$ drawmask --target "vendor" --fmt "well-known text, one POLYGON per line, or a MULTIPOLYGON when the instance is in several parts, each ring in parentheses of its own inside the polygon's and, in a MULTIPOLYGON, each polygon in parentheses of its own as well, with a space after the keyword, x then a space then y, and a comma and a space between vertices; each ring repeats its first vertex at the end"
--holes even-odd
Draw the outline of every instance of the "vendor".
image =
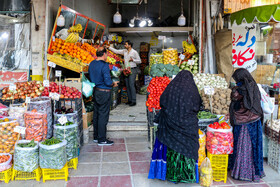
POLYGON ((127 89, 128 98, 128 102, 125 104, 128 104, 130 106, 135 106, 136 104, 136 91, 135 84, 136 76, 140 70, 139 69, 136 65, 141 63, 141 61, 140 57, 137 51, 132 48, 133 47, 133 43, 129 41, 126 41, 124 47, 126 48, 122 50, 117 50, 111 47, 109 47, 109 51, 110 50, 114 53, 123 55, 124 57, 125 68, 130 67, 131 69, 131 74, 126 76, 125 77, 125 81, 127 89))
POLYGON ((166 180, 176 183, 183 182, 192 183, 196 182, 195 166, 198 159, 199 140, 198 127, 198 120, 197 115, 202 104, 199 92, 193 79, 193 74, 186 70, 182 70, 170 83, 166 88, 160 98, 160 105, 161 109, 155 120, 158 125, 157 137, 152 156, 148 178, 151 179, 156 179, 166 180))

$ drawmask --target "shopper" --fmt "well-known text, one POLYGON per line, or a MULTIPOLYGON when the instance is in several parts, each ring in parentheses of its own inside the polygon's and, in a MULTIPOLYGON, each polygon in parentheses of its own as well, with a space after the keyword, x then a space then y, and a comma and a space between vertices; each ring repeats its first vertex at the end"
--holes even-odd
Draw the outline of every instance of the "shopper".
POLYGON ((89 66, 89 74, 91 82, 95 83, 96 86, 94 92, 93 96, 94 100, 94 114, 93 118, 94 132, 94 142, 98 143, 99 146, 108 145, 112 145, 114 142, 107 139, 106 137, 107 125, 109 118, 110 107, 111 101, 111 87, 118 87, 118 82, 112 82, 110 74, 109 64, 105 62, 107 58, 107 50, 103 47, 98 47, 96 55, 97 55, 97 59, 91 62, 89 66))
POLYGON ((150 166, 150 170, 148 178, 152 179, 157 178, 163 180, 167 179, 168 180, 177 183, 181 182, 196 183, 195 165, 198 158, 199 140, 198 129, 198 120, 197 115, 201 105, 201 99, 192 75, 188 70, 183 70, 172 80, 163 93, 160 98, 160 103, 161 109, 155 120, 158 125, 157 137, 154 148, 150 166))
POLYGON ((139 70, 137 66, 137 64, 141 64, 141 60, 137 51, 132 48, 133 47, 133 43, 129 41, 126 41, 124 47, 126 48, 123 50, 117 50, 111 47, 108 49, 117 54, 119 54, 124 55, 124 59, 125 67, 130 67, 131 69, 132 74, 125 76, 125 81, 127 89, 128 97, 128 102, 125 104, 128 104, 130 106, 135 106, 136 104, 136 92, 135 83, 136 75, 138 74, 139 70))
POLYGON ((255 81, 251 75, 246 69, 241 68, 236 70, 232 76, 236 83, 238 85, 232 88, 230 111, 230 121, 233 126, 234 140, 234 151, 232 155, 230 155, 229 167, 232 171, 231 175, 234 179, 238 180, 253 181, 257 182, 261 178, 265 176, 263 168, 263 156, 262 133, 262 128, 263 112, 261 106, 261 95, 258 87, 255 81))

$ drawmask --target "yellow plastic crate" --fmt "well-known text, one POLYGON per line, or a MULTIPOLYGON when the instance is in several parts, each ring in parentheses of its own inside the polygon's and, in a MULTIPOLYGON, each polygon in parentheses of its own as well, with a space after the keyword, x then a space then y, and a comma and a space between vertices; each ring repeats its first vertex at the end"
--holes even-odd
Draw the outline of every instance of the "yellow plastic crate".
POLYGON ((207 152, 207 155, 210 160, 213 172, 213 180, 217 182, 224 181, 225 184, 227 180, 227 176, 228 160, 228 155, 214 155, 207 152))
POLYGON ((4 181, 5 183, 9 183, 9 182, 12 178, 13 171, 12 166, 10 169, 0 172, 0 181, 4 181))
POLYGON ((64 179, 66 182, 68 179, 68 168, 67 164, 61 169, 44 169, 42 168, 43 183, 44 182, 47 180, 55 180, 64 179))
POLYGON ((35 169, 33 172, 28 172, 18 171, 14 169, 13 170, 12 180, 33 180, 40 181, 42 176, 42 172, 40 168, 35 169))
POLYGON ((69 161, 67 163, 68 168, 72 168, 76 170, 78 165, 78 158, 73 158, 75 159, 72 159, 69 161))

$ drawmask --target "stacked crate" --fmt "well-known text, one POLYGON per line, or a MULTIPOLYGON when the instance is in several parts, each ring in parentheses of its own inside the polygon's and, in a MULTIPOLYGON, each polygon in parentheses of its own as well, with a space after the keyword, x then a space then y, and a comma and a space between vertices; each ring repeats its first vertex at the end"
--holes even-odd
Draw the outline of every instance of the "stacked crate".
POLYGON ((149 55, 150 45, 147 43, 142 42, 140 45, 140 55, 141 61, 140 68, 141 72, 138 76, 140 84, 140 86, 146 85, 143 83, 145 83, 144 76, 144 71, 145 67, 149 65, 149 58, 148 60, 149 55))

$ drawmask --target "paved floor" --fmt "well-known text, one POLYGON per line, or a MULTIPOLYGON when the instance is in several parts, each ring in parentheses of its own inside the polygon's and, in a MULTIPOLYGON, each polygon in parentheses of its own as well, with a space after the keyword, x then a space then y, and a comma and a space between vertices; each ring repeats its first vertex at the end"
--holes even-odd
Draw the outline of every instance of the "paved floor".
MULTIPOLYGON (((115 142, 114 146, 100 147, 95 143, 91 142, 82 148, 79 158, 79 164, 77 170, 70 169, 70 175, 68 183, 62 180, 56 181, 48 181, 45 183, 33 181, 13 181, 8 184, 0 182, 0 186, 19 187, 64 187, 131 187, 170 187, 174 186, 178 187, 183 186, 200 186, 197 184, 175 184, 165 181, 147 179, 151 154, 150 148, 148 150, 147 138, 144 136, 132 137, 113 139, 115 142)), ((267 176, 258 184, 233 180, 230 176, 226 184, 214 182, 213 186, 226 186, 231 187, 235 186, 246 187, 250 186, 261 187, 266 187, 270 186, 275 187, 280 187, 280 175, 272 169, 265 163, 264 167, 267 176)))

